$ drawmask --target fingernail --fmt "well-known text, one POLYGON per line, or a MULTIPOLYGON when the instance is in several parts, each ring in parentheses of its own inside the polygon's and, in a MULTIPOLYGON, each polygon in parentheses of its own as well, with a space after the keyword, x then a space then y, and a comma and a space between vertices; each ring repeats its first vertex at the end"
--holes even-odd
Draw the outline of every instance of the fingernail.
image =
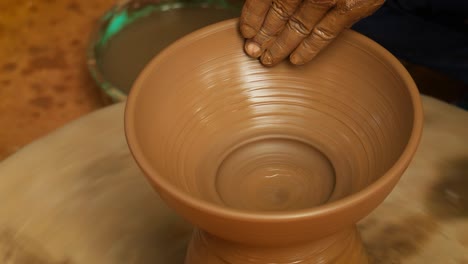
POLYGON ((257 58, 261 55, 261 50, 258 44, 257 44, 253 42, 248 42, 245 47, 246 53, 252 57, 257 58))
POLYGON ((248 25, 245 24, 241 26, 240 29, 241 32, 245 39, 246 38, 253 38, 256 34, 256 30, 251 27, 248 25))
POLYGON ((271 55, 269 51, 265 52, 262 56, 261 60, 262 64, 264 64, 266 66, 272 66, 273 64, 272 56, 271 55))
POLYGON ((294 54, 293 53, 290 57, 290 62, 295 65, 300 65, 304 64, 304 60, 303 59, 300 55, 294 54))

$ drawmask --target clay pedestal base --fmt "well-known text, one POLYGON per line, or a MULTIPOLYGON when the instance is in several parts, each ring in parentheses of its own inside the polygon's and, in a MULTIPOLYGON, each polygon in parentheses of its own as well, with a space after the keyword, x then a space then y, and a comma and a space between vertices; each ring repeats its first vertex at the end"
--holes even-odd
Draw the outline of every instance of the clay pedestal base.
POLYGON ((188 250, 185 264, 198 264, 202 263, 207 264, 259 264, 274 263, 283 264, 302 263, 306 264, 311 263, 358 264, 368 264, 367 256, 357 229, 354 227, 349 229, 322 239, 303 244, 275 247, 271 246, 265 247, 245 245, 227 241, 216 237, 198 229, 194 231, 188 250))

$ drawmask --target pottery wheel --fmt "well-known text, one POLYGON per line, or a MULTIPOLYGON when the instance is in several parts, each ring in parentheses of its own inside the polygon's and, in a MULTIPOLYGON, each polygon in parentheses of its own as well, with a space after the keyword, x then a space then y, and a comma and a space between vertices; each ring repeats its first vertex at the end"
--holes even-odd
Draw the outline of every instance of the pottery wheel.
MULTIPOLYGON (((190 226, 164 205, 139 171, 128 151, 123 130, 123 103, 101 110, 72 123, 26 147, 0 164, 0 263, 17 264, 76 264, 183 263, 185 249, 191 230, 190 226)), ((436 100, 423 97, 426 119, 424 135, 416 157, 394 191, 381 206, 359 224, 368 251, 375 263, 468 263, 468 113, 436 100)))

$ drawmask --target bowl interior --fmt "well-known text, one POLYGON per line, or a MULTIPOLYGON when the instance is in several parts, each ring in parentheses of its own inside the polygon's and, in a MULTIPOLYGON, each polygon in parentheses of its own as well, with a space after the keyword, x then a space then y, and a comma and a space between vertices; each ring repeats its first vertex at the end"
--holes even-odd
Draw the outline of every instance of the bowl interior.
POLYGON ((398 160, 409 141, 414 125, 414 107, 407 82, 389 62, 391 55, 366 38, 352 31, 346 31, 312 62, 298 68, 286 62, 272 68, 266 68, 244 54, 242 38, 238 34, 235 22, 231 21, 206 28, 180 40, 168 48, 149 64, 132 89, 128 103, 126 123, 130 146, 139 159, 143 159, 150 178, 158 187, 169 185, 195 199, 235 210, 261 212, 302 210, 338 200, 358 192, 384 175, 398 160))

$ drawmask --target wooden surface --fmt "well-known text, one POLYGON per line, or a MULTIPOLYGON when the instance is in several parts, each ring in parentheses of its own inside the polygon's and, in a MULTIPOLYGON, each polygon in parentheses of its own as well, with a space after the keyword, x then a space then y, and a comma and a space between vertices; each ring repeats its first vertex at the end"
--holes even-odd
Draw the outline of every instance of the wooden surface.
POLYGON ((90 33, 94 27, 97 20, 115 1, 111 0, 82 1, 74 0, 0 0, 0 128, 0 160, 13 153, 22 146, 64 124, 103 105, 99 90, 88 73, 86 66, 86 49, 90 33))
MULTIPOLYGON (((88 264, 151 263, 182 263, 183 253, 191 228, 163 204, 140 173, 128 151, 123 132, 123 104, 116 104, 80 119, 53 133, 31 144, 0 163, 0 263, 17 264, 33 263, 44 264, 84 263, 88 264)), ((426 121, 423 139, 414 161, 394 191, 379 208, 359 224, 369 252, 376 263, 468 263, 468 113, 430 98, 424 98, 426 121)))

